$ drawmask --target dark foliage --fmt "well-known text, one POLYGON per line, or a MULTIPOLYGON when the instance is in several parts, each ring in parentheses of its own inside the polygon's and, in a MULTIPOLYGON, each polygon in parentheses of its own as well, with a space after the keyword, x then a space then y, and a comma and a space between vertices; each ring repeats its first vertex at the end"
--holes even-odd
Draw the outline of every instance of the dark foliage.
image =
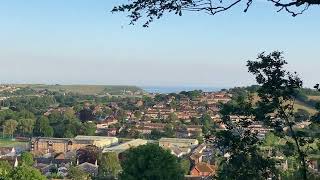
MULTIPOLYGON (((173 13, 181 16, 184 11, 204 12, 210 15, 214 15, 218 13, 226 11, 237 5, 244 4, 244 12, 247 12, 248 8, 256 1, 252 0, 239 0, 225 1, 203 0, 135 0, 133 1, 129 1, 128 3, 117 6, 113 8, 112 12, 127 12, 130 14, 128 16, 131 20, 131 24, 133 24, 142 18, 146 17, 146 21, 143 26, 146 27, 155 19, 159 19, 164 15, 169 13, 173 13)), ((293 17, 301 14, 311 6, 320 4, 320 0, 295 0, 291 1, 279 0, 265 0, 272 4, 276 7, 278 12, 283 10, 289 12, 293 17)))
POLYGON ((146 144, 148 145, 143 145, 136 148, 130 149, 125 155, 125 159, 122 163, 123 172, 120 176, 120 179, 131 180, 140 180, 145 179, 160 180, 169 179, 176 180, 180 180, 184 179, 183 171, 179 163, 178 159, 174 156, 168 151, 167 151, 155 144, 146 144))

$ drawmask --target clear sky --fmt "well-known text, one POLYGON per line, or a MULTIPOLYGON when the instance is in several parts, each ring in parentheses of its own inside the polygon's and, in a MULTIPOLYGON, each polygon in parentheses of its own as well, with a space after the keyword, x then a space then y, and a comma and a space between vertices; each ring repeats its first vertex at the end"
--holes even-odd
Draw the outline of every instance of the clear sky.
POLYGON ((246 60, 255 59, 258 53, 264 51, 280 50, 284 51, 289 63, 289 69, 297 71, 303 78, 308 87, 320 81, 319 75, 320 59, 320 11, 319 7, 312 8, 304 14, 294 18, 285 13, 276 13, 276 9, 268 3, 261 0, 257 0, 246 14, 242 12, 243 8, 235 8, 225 13, 214 16, 204 14, 186 13, 182 17, 174 16, 167 16, 153 23, 150 28, 142 28, 140 23, 135 26, 128 25, 129 21, 124 14, 113 14, 109 11, 121 1, 115 0, 0 0, 0 83, 99 84, 113 84, 179 86, 207 86, 226 87, 253 84, 253 77, 248 74, 245 66, 246 60))

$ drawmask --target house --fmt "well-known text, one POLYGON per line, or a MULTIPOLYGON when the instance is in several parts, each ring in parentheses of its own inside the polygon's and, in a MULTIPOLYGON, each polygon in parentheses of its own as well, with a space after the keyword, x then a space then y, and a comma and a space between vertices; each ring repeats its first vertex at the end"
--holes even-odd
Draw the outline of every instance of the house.
POLYGON ((105 131, 107 131, 107 136, 116 136, 117 134, 117 128, 109 128, 105 131))
POLYGON ((192 169, 190 173, 191 175, 196 176, 210 176, 214 175, 216 171, 216 167, 213 165, 211 165, 207 163, 199 163, 195 165, 192 169))
POLYGON ((54 167, 56 167, 52 164, 36 163, 35 163, 33 167, 39 170, 42 174, 46 175, 50 175, 51 174, 50 170, 54 167))
POLYGON ((118 129, 116 128, 104 128, 106 129, 101 129, 98 131, 96 131, 97 135, 103 136, 114 137, 117 135, 118 129))
POLYGON ((176 137, 181 138, 189 138, 191 137, 196 138, 200 136, 202 136, 202 128, 190 128, 187 126, 183 126, 185 127, 178 127, 176 130, 176 137))
POLYGON ((314 172, 318 172, 319 174, 320 170, 320 161, 318 157, 310 157, 309 161, 308 159, 308 164, 309 168, 313 170, 314 172))
POLYGON ((96 126, 97 128, 97 130, 98 132, 102 130, 106 129, 111 125, 119 123, 117 122, 119 121, 115 118, 113 117, 109 117, 101 121, 98 121, 96 126))
POLYGON ((68 168, 64 166, 60 167, 58 169, 57 175, 64 177, 66 177, 68 174, 68 168))
POLYGON ((154 105, 153 108, 159 108, 157 109, 165 108, 165 104, 163 103, 158 103, 154 105))
POLYGON ((192 156, 191 154, 190 159, 195 163, 193 164, 197 164, 201 162, 202 162, 203 151, 206 149, 206 145, 204 144, 199 145, 195 150, 194 148, 194 151, 192 152, 192 156))
POLYGON ((140 123, 136 124, 135 129, 136 130, 141 133, 144 134, 150 134, 152 130, 157 130, 161 132, 163 132, 166 125, 167 124, 161 123, 148 123, 144 122, 146 123, 140 123))
POLYGON ((16 151, 14 147, 0 147, 0 158, 4 157, 5 156, 12 156, 10 157, 16 156, 16 151))
POLYGON ((70 152, 60 153, 56 155, 55 156, 53 160, 54 164, 71 164, 72 162, 76 157, 76 155, 75 151, 68 151, 70 152))
POLYGON ((139 126, 146 127, 146 128, 155 129, 161 131, 165 128, 166 124, 162 123, 141 123, 143 124, 139 124, 139 126))
POLYGON ((190 158, 194 163, 195 164, 201 163, 202 161, 202 157, 203 157, 202 153, 193 153, 190 157, 190 158))
POLYGON ((160 112, 158 110, 149 108, 149 110, 148 108, 145 114, 146 117, 151 117, 149 118, 155 119, 159 117, 160 116, 160 112))
POLYGON ((145 135, 146 134, 151 134, 151 133, 153 129, 152 129, 148 127, 138 127, 133 129, 137 131, 140 133, 145 135))
POLYGON ((248 129, 252 132, 256 132, 258 133, 257 135, 259 136, 256 136, 260 139, 264 139, 267 133, 268 133, 273 130, 270 128, 265 127, 262 123, 258 123, 256 122, 254 123, 250 125, 249 125, 247 129, 248 129))
POLYGON ((86 162, 84 163, 83 163, 79 165, 77 165, 78 168, 87 173, 93 176, 94 178, 98 173, 98 169, 99 165, 98 167, 97 162, 95 164, 91 164, 91 163, 86 162))
POLYGON ((187 120, 191 118, 191 116, 189 112, 187 111, 178 111, 180 112, 176 112, 178 118, 182 120, 187 120))
POLYGON ((198 125, 188 125, 187 127, 186 125, 186 130, 188 133, 188 137, 193 137, 202 136, 202 126, 198 125))

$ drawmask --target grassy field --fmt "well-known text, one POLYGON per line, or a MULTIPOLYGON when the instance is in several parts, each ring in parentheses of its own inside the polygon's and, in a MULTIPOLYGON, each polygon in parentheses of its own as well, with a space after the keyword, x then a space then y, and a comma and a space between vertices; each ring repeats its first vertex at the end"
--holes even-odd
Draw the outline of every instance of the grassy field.
POLYGON ((303 103, 298 101, 299 102, 296 102, 294 106, 295 110, 299 109, 303 109, 307 111, 311 114, 313 114, 317 113, 317 110, 314 108, 307 105, 303 103))
MULTIPOLYGON (((295 105, 294 103, 294 108, 295 110, 302 109, 306 110, 307 111, 311 114, 314 114, 318 111, 315 108, 311 107, 308 105, 300 101, 296 101, 295 105)), ((257 94, 254 94, 253 101, 255 103, 259 100, 257 94)), ((311 96, 308 98, 319 98, 320 101, 320 96, 311 96)))
POLYGON ((0 139, 0 147, 12 147, 23 146, 27 146, 28 144, 28 142, 20 142, 9 139, 0 139))
POLYGON ((21 87, 28 87, 37 90, 47 89, 51 91, 55 91, 70 92, 88 95, 104 94, 107 93, 114 95, 121 95, 128 91, 135 92, 140 92, 144 91, 140 88, 135 86, 130 86, 110 85, 55 85, 35 84, 17 84, 14 86, 21 87))

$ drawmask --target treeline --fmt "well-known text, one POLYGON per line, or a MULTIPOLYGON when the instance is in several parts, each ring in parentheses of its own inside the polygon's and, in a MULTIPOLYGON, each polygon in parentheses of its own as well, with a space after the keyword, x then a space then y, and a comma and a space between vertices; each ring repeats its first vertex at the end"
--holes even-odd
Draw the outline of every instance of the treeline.
POLYGON ((38 93, 34 90, 29 88, 21 88, 17 90, 12 92, 6 91, 2 91, 0 92, 0 96, 6 96, 4 97, 13 96, 29 95, 34 95, 38 93))
POLYGON ((75 112, 71 109, 66 110, 65 112, 61 112, 55 111, 51 113, 48 117, 44 116, 40 116, 36 117, 32 112, 26 110, 18 111, 13 111, 9 109, 0 111, 0 125, 4 136, 9 137, 7 136, 13 137, 14 135, 19 136, 34 136, 57 137, 73 137, 77 135, 95 135, 96 125, 91 122, 81 122, 75 114, 75 112))

